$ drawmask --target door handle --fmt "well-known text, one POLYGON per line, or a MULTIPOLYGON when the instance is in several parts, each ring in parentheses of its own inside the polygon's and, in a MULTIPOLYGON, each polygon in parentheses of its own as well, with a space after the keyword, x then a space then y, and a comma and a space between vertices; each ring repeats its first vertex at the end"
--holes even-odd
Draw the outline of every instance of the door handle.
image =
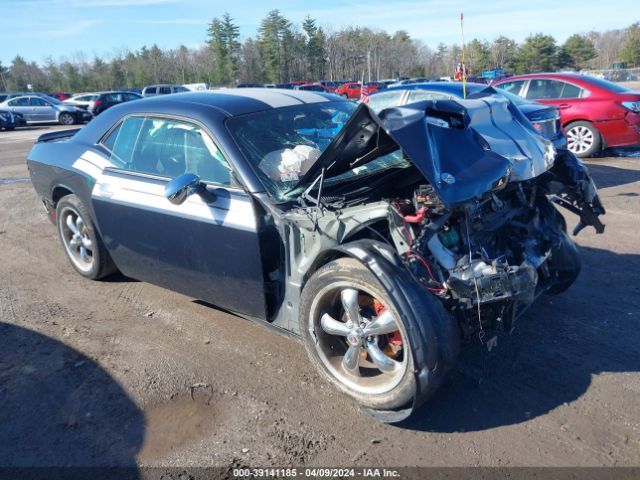
POLYGON ((557 108, 564 109, 568 108, 572 105, 568 104, 561 104, 557 106, 559 107, 557 108))

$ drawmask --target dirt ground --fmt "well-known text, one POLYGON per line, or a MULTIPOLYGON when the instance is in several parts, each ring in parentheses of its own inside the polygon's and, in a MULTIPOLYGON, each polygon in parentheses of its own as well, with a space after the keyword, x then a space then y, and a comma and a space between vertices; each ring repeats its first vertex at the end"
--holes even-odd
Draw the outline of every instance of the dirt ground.
POLYGON ((578 238, 584 263, 579 281, 563 296, 542 299, 520 321, 513 335, 500 337, 498 347, 490 352, 479 346, 464 349, 458 366, 444 386, 415 419, 395 427, 376 422, 323 382, 311 367, 301 343, 260 326, 172 292, 120 276, 99 283, 84 280, 72 270, 28 180, 25 158, 36 136, 53 127, 44 127, 0 133, 0 439, 0 466, 69 465, 256 466, 423 466, 583 466, 640 465, 640 158, 610 157, 588 161, 608 212, 604 236, 585 229, 578 238))

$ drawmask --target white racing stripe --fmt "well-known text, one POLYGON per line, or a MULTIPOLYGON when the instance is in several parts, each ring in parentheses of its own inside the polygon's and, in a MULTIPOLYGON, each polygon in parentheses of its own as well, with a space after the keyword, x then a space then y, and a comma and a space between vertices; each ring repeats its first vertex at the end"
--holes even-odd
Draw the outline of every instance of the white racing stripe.
POLYGON ((126 177, 119 174, 110 174, 103 169, 114 165, 97 153, 87 150, 71 165, 76 169, 95 178, 96 182, 92 191, 92 198, 179 217, 203 221, 208 223, 235 228, 247 231, 256 231, 256 224, 252 204, 246 196, 221 188, 214 204, 209 206, 199 195, 190 195, 182 205, 173 205, 164 195, 164 184, 151 181, 136 177, 126 177))
POLYGON ((113 165, 111 162, 93 151, 87 150, 73 163, 72 167, 97 179, 102 173, 105 168, 113 165))
POLYGON ((222 226, 235 228, 247 231, 256 231, 256 224, 252 204, 248 198, 244 198, 239 194, 221 188, 214 205, 207 205, 199 195, 190 195, 182 205, 173 205, 164 195, 164 185, 126 177, 109 175, 108 172, 102 174, 97 180, 92 192, 93 198, 154 212, 201 221, 222 226), (227 193, 229 198, 223 198, 227 193))
POLYGON ((252 205, 250 201, 226 190, 220 190, 230 194, 228 198, 217 197, 216 204, 211 206, 205 203, 199 195, 190 195, 182 205, 173 205, 164 195, 164 185, 104 174, 95 185, 92 194, 93 198, 154 212, 185 218, 202 221, 213 224, 248 231, 256 231, 256 224, 252 205))

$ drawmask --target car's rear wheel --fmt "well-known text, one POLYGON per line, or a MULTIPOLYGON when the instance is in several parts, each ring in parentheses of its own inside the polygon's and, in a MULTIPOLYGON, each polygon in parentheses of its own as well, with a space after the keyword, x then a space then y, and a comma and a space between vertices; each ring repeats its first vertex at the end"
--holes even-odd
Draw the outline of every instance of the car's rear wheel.
POLYGON ((309 279, 302 293, 300 307, 301 322, 300 326, 307 350, 312 361, 321 373, 339 389, 364 406, 375 409, 393 409, 402 407, 411 401, 415 393, 415 382, 410 344, 400 315, 390 298, 370 271, 356 260, 344 258, 331 262, 320 269, 309 279))
POLYGON ((60 238, 66 254, 71 264, 80 275, 90 279, 99 279, 117 271, 104 245, 97 232, 85 207, 76 195, 70 194, 59 200, 56 209, 56 222, 60 238))
POLYGON ((578 157, 589 157, 599 152, 601 148, 601 137, 599 131, 590 122, 582 121, 578 121, 568 124, 566 127, 568 149, 578 157))
POLYGON ((69 125, 73 125, 75 122, 75 118, 72 114, 65 112, 64 112, 60 114, 59 118, 59 122, 60 124, 68 126, 69 125))

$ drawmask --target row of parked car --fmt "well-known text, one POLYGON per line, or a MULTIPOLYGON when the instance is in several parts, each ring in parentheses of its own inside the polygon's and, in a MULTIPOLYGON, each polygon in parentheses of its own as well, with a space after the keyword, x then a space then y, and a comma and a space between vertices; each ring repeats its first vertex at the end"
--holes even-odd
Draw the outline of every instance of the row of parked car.
POLYGON ((20 92, 0 93, 0 130, 10 130, 30 124, 49 123, 58 123, 64 125, 73 125, 87 122, 107 109, 118 104, 151 96, 186 92, 190 90, 184 86, 165 84, 148 86, 138 92, 130 90, 96 92, 84 93, 74 95, 66 92, 47 93, 39 92, 20 92))
MULTIPOLYGON (((566 143, 568 149, 579 157, 590 157, 609 147, 635 146, 640 144, 640 92, 633 91, 622 85, 589 76, 568 73, 558 74, 551 73, 514 76, 496 81, 490 85, 504 94, 525 114, 537 130, 551 139, 557 147, 566 143)), ((421 100, 458 99, 463 97, 463 88, 461 82, 423 82, 390 87, 369 96, 369 105, 376 111, 421 100)), ((487 89, 486 84, 466 83, 467 95, 473 96, 487 89)))
MULTIPOLYGON (((622 85, 586 75, 564 73, 560 74, 535 74, 509 77, 491 83, 521 109, 535 127, 560 147, 566 142, 570 151, 581 157, 592 156, 609 147, 640 145, 640 93, 632 91, 622 85)), ((56 94, 57 98, 41 93, 16 92, 8 94, 0 94, 0 129, 12 129, 28 123, 58 122, 66 126, 88 121, 113 105, 146 97, 184 92, 191 90, 182 85, 160 84, 148 86, 138 92, 127 90, 78 94, 61 100, 62 92, 56 94)), ((425 99, 439 100, 463 97, 462 82, 447 82, 440 78, 398 78, 365 83, 369 96, 369 105, 376 111, 425 99)), ((270 88, 283 88, 331 93, 355 100, 360 98, 363 88, 360 82, 319 81, 315 83, 300 81, 286 84, 239 84, 239 88, 255 87, 270 88)), ((467 82, 467 94, 473 96, 488 87, 483 83, 467 82)))

